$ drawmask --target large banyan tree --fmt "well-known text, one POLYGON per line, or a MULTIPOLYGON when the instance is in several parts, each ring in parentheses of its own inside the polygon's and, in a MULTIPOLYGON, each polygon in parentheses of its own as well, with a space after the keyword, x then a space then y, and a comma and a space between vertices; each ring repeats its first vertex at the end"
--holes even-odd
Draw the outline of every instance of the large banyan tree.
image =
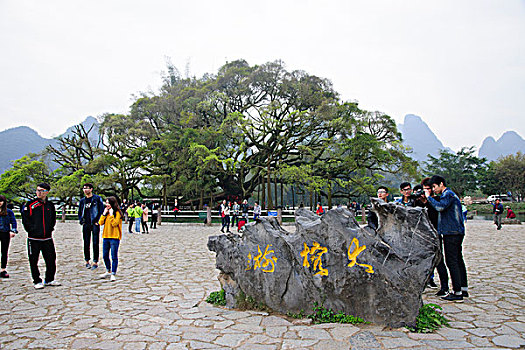
POLYGON ((288 72, 281 61, 251 66, 244 59, 222 65, 217 74, 207 74, 200 78, 182 78, 175 68, 169 64, 160 92, 145 94, 136 99, 127 115, 109 114, 102 116, 100 132, 101 144, 96 158, 87 161, 83 168, 92 170, 93 175, 104 174, 100 181, 107 186, 112 186, 126 198, 132 188, 144 197, 152 196, 165 198, 176 195, 200 206, 222 197, 251 197, 256 191, 268 208, 276 207, 278 184, 287 186, 294 185, 297 191, 307 191, 327 198, 330 206, 333 197, 347 197, 369 192, 382 172, 413 171, 414 164, 401 144, 401 137, 392 118, 382 113, 361 110, 356 102, 343 102, 329 80, 320 78, 299 70, 288 72))

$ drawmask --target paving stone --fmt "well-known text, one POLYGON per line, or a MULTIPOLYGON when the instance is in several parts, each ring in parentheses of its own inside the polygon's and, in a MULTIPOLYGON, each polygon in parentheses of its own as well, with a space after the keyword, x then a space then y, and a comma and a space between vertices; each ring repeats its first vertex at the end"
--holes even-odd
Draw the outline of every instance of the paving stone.
POLYGON ((379 338, 379 340, 383 345, 385 348, 390 349, 396 349, 408 347, 413 347, 423 345, 419 341, 413 340, 407 337, 394 337, 392 338, 379 338))
POLYGON ((274 316, 268 316, 263 319, 262 320, 261 325, 265 327, 285 326, 289 326, 293 324, 292 323, 283 318, 274 316))
POLYGON ((303 349, 307 347, 309 347, 317 343, 319 341, 317 340, 309 339, 303 340, 305 339, 284 339, 282 343, 282 349, 303 349))
POLYGON ((330 340, 320 340, 317 344, 313 346, 313 350, 335 350, 333 349, 342 350, 346 350, 350 349, 350 345, 347 343, 342 341, 330 340))
POLYGON ((334 325, 330 329, 326 330, 332 335, 333 339, 339 340, 343 340, 348 338, 361 330, 357 327, 352 325, 334 325))
POLYGON ((213 342, 216 344, 229 347, 231 348, 236 347, 239 345, 250 336, 250 335, 243 333, 239 333, 235 334, 227 334, 219 337, 213 342))
POLYGON ((465 331, 457 329, 447 328, 449 327, 443 327, 436 332, 446 339, 459 339, 464 338, 469 334, 465 332, 465 331))
POLYGON ((325 330, 323 329, 319 329, 309 328, 311 329, 302 330, 298 332, 298 336, 302 339, 332 339, 331 335, 325 330))
POLYGON ((349 342, 352 347, 368 347, 381 348, 381 345, 375 337, 372 332, 368 331, 363 331, 354 335, 349 338, 349 342))
POLYGON ((409 332, 408 337, 415 340, 445 340, 445 339, 442 335, 435 333, 410 333, 409 332))
POLYGON ((469 342, 476 346, 481 347, 489 347, 493 345, 487 338, 475 336, 471 336, 470 338, 469 336, 469 342))
POLYGON ((429 340, 424 340, 420 341, 434 348, 439 349, 456 349, 475 348, 476 346, 464 340, 445 341, 429 340))
MULTIPOLYGON (((11 241, 9 267, 12 279, 0 282, 0 301, 4 307, 0 312, 0 349, 40 348, 53 349, 275 349, 370 349, 404 348, 413 350, 469 348, 482 349, 499 348, 517 348, 524 345, 525 323, 524 309, 525 281, 521 276, 524 266, 520 255, 522 243, 519 228, 506 227, 496 239, 490 222, 474 221, 467 222, 467 233, 464 244, 464 255, 468 268, 471 297, 462 304, 447 303, 434 296, 434 290, 423 293, 423 302, 440 304, 451 326, 430 334, 411 333, 404 329, 387 329, 379 325, 312 324, 311 319, 288 319, 284 316, 255 311, 241 311, 216 307, 203 301, 206 296, 220 288, 215 267, 214 253, 208 251, 206 245, 207 237, 218 232, 216 225, 212 228, 194 225, 163 225, 149 235, 124 235, 119 252, 119 270, 117 282, 111 283, 97 279, 98 273, 85 269, 82 257, 82 237, 77 223, 59 223, 54 234, 58 260, 57 278, 63 286, 35 291, 30 280, 24 239, 11 241), (497 250, 490 249, 502 239, 506 244, 497 250), (500 261, 499 269, 494 269, 493 261, 500 261)), ((46 270, 41 258, 41 271, 46 270)))
POLYGON ((525 334, 525 322, 506 322, 505 325, 513 329, 522 334, 525 334))
POLYGON ((457 321, 452 321, 454 322, 449 322, 449 326, 452 328, 458 329, 462 329, 475 328, 475 326, 467 322, 457 321))
POLYGON ((493 338, 492 337, 492 341, 495 345, 510 348, 516 348, 525 347, 525 340, 522 338, 518 336, 508 335, 501 335, 493 338))
POLYGON ((489 329, 485 328, 476 328, 472 329, 467 329, 466 331, 475 335, 479 337, 491 337, 496 335, 494 332, 489 329))

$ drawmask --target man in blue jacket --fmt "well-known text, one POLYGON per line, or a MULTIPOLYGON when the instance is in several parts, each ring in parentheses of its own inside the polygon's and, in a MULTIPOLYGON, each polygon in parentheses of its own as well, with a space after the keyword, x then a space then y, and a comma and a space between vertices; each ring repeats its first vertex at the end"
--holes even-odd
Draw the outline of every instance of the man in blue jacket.
POLYGON ((433 175, 430 180, 435 194, 440 195, 439 201, 433 198, 429 190, 425 190, 425 195, 429 203, 439 212, 438 221, 438 232, 443 238, 445 260, 452 282, 453 288, 453 292, 441 298, 448 301, 462 302, 464 297, 468 297, 467 278, 466 269, 462 254, 462 244, 465 234, 465 230, 462 211, 462 206, 459 198, 454 192, 446 187, 446 180, 442 177, 438 175, 433 175))
POLYGON ((502 220, 502 214, 504 209, 502 204, 501 204, 499 199, 496 199, 494 204, 493 205, 493 213, 494 223, 497 227, 497 230, 500 230, 502 226, 501 222, 502 220))
POLYGON ((100 196, 93 194, 93 186, 90 182, 83 185, 83 190, 85 197, 80 200, 78 214, 79 221, 82 227, 84 246, 84 256, 86 263, 86 268, 95 270, 94 269, 98 268, 99 250, 99 241, 100 231, 99 220, 104 210, 104 204, 100 196), (93 264, 90 263, 90 245, 91 237, 93 242, 93 264))

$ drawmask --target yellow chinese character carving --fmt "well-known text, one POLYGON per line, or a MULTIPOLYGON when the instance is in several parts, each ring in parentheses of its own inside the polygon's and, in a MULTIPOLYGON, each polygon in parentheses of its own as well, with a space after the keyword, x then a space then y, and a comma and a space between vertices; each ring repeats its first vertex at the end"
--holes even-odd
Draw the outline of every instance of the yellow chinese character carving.
POLYGON ((300 254, 302 258, 303 256, 303 267, 309 267, 310 265, 308 261, 308 254, 310 253, 310 249, 309 248, 306 244, 307 243, 303 243, 304 245, 304 249, 300 254))
POLYGON ((275 256, 267 257, 268 254, 273 254, 275 250, 268 250, 272 246, 268 244, 263 255, 258 244, 258 255, 253 257, 250 252, 248 255, 248 264, 246 270, 250 270, 251 269, 255 270, 260 267, 263 272, 274 272, 275 268, 275 263, 277 259, 275 256), (268 269, 269 264, 272 266, 268 269), (253 267, 252 264, 252 258, 253 260, 253 267))
POLYGON ((350 262, 347 267, 352 267, 356 265, 368 268, 366 270, 367 273, 374 273, 373 267, 370 265, 357 263, 357 258, 360 253, 366 249, 366 245, 361 246, 360 248, 359 243, 359 242, 357 238, 353 238, 351 243, 348 249, 348 258, 350 262), (352 252, 351 248, 355 245, 355 247, 352 252))
POLYGON ((313 245, 310 249, 304 242, 304 250, 300 254, 303 258, 303 267, 310 267, 310 263, 308 261, 308 256, 310 253, 310 259, 313 263, 313 271, 319 270, 315 275, 328 276, 328 270, 322 267, 322 255, 327 252, 327 247, 321 247, 318 242, 313 242, 313 245))
POLYGON ((248 261, 247 266, 245 270, 250 270, 252 267, 252 256, 250 252, 248 255, 248 261))

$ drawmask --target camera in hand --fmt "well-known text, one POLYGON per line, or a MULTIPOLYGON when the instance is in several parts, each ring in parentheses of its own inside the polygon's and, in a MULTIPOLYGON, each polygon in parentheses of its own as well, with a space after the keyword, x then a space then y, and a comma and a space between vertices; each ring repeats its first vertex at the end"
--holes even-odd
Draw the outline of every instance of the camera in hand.
POLYGON ((418 189, 414 188, 414 192, 408 197, 411 199, 417 199, 425 195, 425 193, 423 189, 418 189))

